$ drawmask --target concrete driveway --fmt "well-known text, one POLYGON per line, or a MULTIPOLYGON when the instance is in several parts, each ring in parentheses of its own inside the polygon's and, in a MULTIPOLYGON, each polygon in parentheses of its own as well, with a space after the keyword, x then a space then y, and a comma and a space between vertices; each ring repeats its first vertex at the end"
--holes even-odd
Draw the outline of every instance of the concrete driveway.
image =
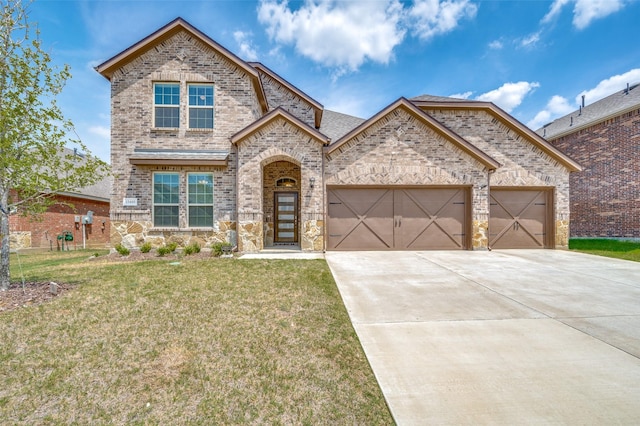
POLYGON ((327 252, 326 257, 354 326, 393 415, 398 425, 453 424, 638 424, 640 420, 640 264, 557 250, 454 251, 452 252, 327 252))

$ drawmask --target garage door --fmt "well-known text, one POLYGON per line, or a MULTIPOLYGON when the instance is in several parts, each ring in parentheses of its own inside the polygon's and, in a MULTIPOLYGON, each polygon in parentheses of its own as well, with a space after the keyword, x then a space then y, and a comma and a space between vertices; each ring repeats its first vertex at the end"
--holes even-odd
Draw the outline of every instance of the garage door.
POLYGON ((554 237, 552 215, 553 211, 552 190, 528 189, 501 189, 491 188, 491 195, 489 229, 490 237, 489 245, 493 248, 550 248, 554 246, 553 237, 554 237))
POLYGON ((462 187, 446 188, 328 188, 328 198, 327 249, 332 250, 414 250, 437 249, 466 249, 468 245, 468 232, 470 205, 468 188, 462 187))

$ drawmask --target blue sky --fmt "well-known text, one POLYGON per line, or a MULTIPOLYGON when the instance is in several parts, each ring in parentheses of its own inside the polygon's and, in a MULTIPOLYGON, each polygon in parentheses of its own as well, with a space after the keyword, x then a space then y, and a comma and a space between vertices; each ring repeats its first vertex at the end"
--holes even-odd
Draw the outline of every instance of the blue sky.
POLYGON ((535 129, 578 108, 582 94, 588 104, 640 80, 640 47, 637 42, 640 17, 640 0, 556 0, 552 1, 396 0, 337 1, 324 0, 286 1, 276 0, 150 1, 37 0, 29 7, 31 22, 37 22, 45 48, 50 51, 56 63, 69 64, 73 75, 58 100, 66 117, 72 120, 80 137, 93 153, 109 162, 110 91, 109 82, 92 69, 177 17, 181 17, 245 60, 260 61, 329 109, 361 117, 368 118, 401 96, 410 97, 426 94, 492 101, 524 123, 535 129))

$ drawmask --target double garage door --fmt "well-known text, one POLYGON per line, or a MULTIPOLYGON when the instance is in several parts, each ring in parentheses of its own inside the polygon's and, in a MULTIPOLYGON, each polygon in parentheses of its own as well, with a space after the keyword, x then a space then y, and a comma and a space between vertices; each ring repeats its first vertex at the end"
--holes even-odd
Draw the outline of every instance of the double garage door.
MULTIPOLYGON (((471 248, 471 200, 469 187, 413 188, 384 187, 380 188, 346 188, 334 187, 328 189, 327 249, 332 250, 455 250, 471 248)), ((550 227, 551 209, 551 192, 537 189, 492 189, 491 193, 489 230, 490 246, 497 248, 541 248, 553 246, 547 231, 550 227)))

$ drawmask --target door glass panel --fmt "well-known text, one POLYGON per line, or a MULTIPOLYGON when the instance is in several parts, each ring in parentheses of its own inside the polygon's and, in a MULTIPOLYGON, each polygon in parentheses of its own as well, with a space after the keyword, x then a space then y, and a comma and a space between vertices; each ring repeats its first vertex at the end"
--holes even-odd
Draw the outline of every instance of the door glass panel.
POLYGON ((296 193, 286 192, 288 193, 275 193, 275 221, 274 225, 275 229, 275 242, 297 242, 298 240, 297 224, 298 212, 298 194, 296 193))

